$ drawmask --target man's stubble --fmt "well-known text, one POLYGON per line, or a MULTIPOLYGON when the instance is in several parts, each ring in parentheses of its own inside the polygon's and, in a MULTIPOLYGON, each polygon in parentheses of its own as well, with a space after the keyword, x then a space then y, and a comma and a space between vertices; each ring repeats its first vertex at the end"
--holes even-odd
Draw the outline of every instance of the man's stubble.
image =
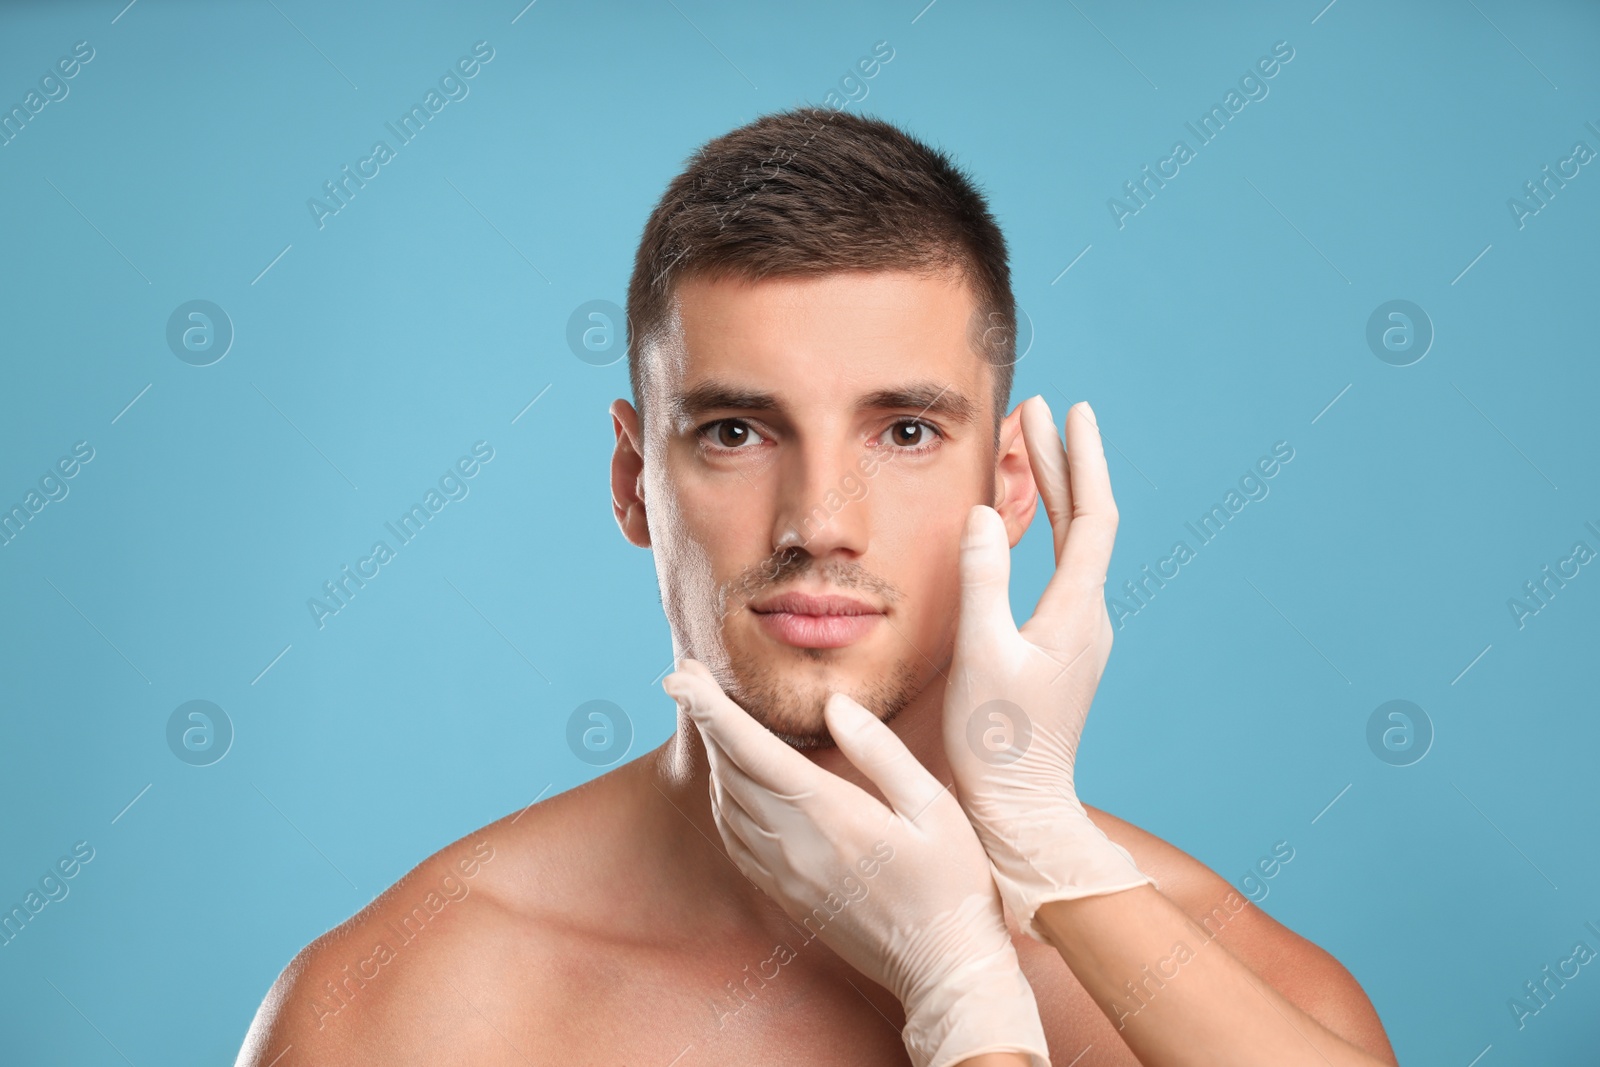
MULTIPOLYGON (((674 632, 686 639, 684 653, 705 664, 727 696, 783 741, 800 751, 835 747, 821 713, 831 690, 820 682, 796 682, 793 671, 776 667, 768 660, 730 654, 727 644, 727 625, 733 617, 749 611, 749 604, 767 593, 790 587, 799 576, 817 570, 830 590, 857 591, 892 605, 902 597, 896 588, 854 563, 819 560, 802 548, 791 546, 748 568, 717 591, 715 608, 688 619, 682 604, 685 589, 662 601, 674 632)), ((932 662, 900 635, 895 636, 903 649, 885 669, 844 689, 850 697, 888 724, 925 689, 924 670, 932 662)), ((822 663, 839 655, 840 649, 793 649, 807 660, 822 663)))

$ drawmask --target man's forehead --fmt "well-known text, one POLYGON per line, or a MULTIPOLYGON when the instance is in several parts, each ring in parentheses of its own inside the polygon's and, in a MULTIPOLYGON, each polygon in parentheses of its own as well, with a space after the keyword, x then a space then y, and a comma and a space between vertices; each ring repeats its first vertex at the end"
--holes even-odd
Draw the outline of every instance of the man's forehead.
POLYGON ((670 318, 649 347, 656 395, 670 417, 686 419, 717 408, 781 412, 812 397, 862 410, 913 408, 955 422, 973 422, 979 413, 974 401, 990 385, 981 359, 983 322, 965 282, 946 276, 884 271, 846 272, 810 277, 749 280, 692 278, 684 280, 675 291, 670 318))

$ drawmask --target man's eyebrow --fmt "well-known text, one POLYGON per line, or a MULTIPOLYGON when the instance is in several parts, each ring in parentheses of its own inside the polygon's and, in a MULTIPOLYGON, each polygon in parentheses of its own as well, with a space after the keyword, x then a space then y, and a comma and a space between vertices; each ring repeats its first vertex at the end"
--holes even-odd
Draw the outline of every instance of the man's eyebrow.
MULTIPOLYGON (((976 407, 971 400, 950 385, 941 386, 931 382, 917 382, 870 392, 859 399, 855 406, 858 411, 891 410, 914 410, 919 415, 930 415, 960 424, 969 424, 976 419, 976 407)), ((712 380, 672 395, 667 402, 670 415, 676 420, 691 420, 713 410, 781 411, 782 406, 776 397, 769 393, 732 387, 712 380)))
POLYGON ((710 411, 725 409, 776 411, 782 407, 772 394, 732 387, 716 381, 709 381, 684 391, 676 392, 669 397, 667 406, 670 416, 675 420, 692 420, 710 411))
POLYGON ((959 424, 969 424, 975 420, 976 408, 972 401, 949 385, 939 386, 934 383, 914 383, 904 386, 876 391, 861 398, 857 404, 857 409, 863 411, 890 409, 915 409, 919 415, 932 415, 959 424))

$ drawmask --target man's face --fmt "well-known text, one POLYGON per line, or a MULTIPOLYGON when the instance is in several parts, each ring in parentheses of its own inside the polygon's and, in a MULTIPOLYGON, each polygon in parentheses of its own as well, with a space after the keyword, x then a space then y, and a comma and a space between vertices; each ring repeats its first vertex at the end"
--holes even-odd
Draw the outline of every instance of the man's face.
POLYGON ((993 371, 971 347, 974 296, 954 277, 921 277, 905 272, 845 272, 810 278, 747 281, 690 279, 679 285, 671 327, 651 350, 641 486, 664 608, 680 647, 708 666, 729 696, 780 737, 803 749, 830 744, 821 712, 830 691, 843 691, 887 721, 946 670, 953 648, 959 593, 957 564, 961 532, 972 504, 994 504, 993 371), (780 602, 784 595, 845 598, 852 603, 780 602))

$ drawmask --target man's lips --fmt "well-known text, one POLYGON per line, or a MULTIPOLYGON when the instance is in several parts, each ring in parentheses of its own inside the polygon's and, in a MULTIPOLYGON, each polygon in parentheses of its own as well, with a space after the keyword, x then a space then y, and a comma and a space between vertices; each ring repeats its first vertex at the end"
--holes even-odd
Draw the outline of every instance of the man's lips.
POLYGON ((750 606, 761 626, 773 637, 792 646, 810 648, 835 648, 849 645, 869 632, 884 616, 883 611, 863 601, 836 595, 810 595, 790 592, 765 599, 750 606))
POLYGON ((789 592, 751 603, 751 609, 759 613, 787 613, 817 616, 855 616, 871 614, 882 614, 881 610, 863 601, 841 595, 811 595, 794 592, 789 592))

